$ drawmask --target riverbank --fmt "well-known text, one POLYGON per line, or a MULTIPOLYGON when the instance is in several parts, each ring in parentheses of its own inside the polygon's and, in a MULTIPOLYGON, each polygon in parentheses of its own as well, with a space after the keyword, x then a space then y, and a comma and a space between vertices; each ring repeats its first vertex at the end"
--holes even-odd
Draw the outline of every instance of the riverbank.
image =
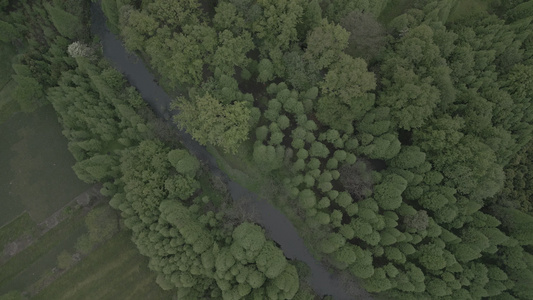
MULTIPOLYGON (((308 251, 293 225, 280 211, 256 194, 249 191, 236 182, 232 181, 220 170, 215 159, 205 148, 194 141, 190 135, 182 131, 178 133, 180 140, 185 147, 200 160, 208 166, 212 174, 226 178, 227 183, 233 199, 245 198, 250 199, 260 214, 260 225, 266 229, 272 239, 278 243, 287 257, 304 261, 311 269, 310 283, 317 293, 324 295, 331 295, 340 300, 352 298, 343 291, 342 284, 330 274, 325 267, 318 263, 308 251)), ((127 52, 119 39, 103 26, 104 22, 93 22, 93 31, 100 36, 104 57, 110 60, 117 69, 124 74, 132 86, 136 87, 145 100, 159 117, 164 119, 172 100, 161 87, 156 84, 155 78, 136 55, 127 52)), ((102 20, 97 16, 102 13, 93 5, 93 14, 97 20, 102 20)), ((367 299, 371 297, 361 289, 359 296, 367 299)))

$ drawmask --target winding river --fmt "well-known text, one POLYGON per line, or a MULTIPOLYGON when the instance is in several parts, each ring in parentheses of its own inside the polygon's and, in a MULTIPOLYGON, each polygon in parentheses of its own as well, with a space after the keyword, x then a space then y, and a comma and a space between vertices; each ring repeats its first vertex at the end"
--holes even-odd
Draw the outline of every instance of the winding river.
MULTIPOLYGON (((278 209, 232 180, 218 168, 215 158, 202 146, 193 140, 191 136, 181 130, 178 135, 183 145, 200 160, 207 164, 213 174, 221 177, 227 182, 231 195, 235 200, 244 198, 250 199, 254 209, 258 214, 260 219, 259 224, 265 228, 268 236, 280 245, 286 257, 303 261, 310 267, 311 272, 309 283, 318 295, 330 295, 337 300, 360 299, 372 299, 364 289, 357 287, 357 295, 349 296, 338 279, 325 268, 320 262, 316 261, 305 246, 303 241, 290 221, 278 209)), ((134 54, 127 52, 122 43, 106 26, 105 17, 98 3, 92 3, 91 9, 92 19, 91 31, 100 37, 103 48, 103 54, 117 69, 125 75, 132 86, 136 87, 144 99, 152 108, 158 117, 169 120, 169 105, 172 100, 156 82, 154 77, 146 67, 141 59, 134 54)))

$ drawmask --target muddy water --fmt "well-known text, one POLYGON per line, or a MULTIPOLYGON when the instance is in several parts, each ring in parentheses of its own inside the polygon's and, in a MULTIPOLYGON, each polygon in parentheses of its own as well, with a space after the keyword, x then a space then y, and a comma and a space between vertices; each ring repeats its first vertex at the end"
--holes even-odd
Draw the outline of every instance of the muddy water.
MULTIPOLYGON (((319 262, 315 260, 308 250, 295 228, 287 218, 276 208, 268 203, 265 199, 261 199, 255 194, 229 179, 217 166, 215 158, 202 146, 192 139, 190 135, 182 131, 178 135, 183 145, 193 154, 208 165, 212 173, 225 179, 228 184, 233 199, 251 199, 255 210, 260 216, 260 225, 264 227, 272 239, 279 244, 287 257, 305 262, 311 269, 309 283, 318 295, 330 295, 339 300, 352 299, 342 287, 340 281, 319 262)), ((126 76, 131 85, 135 86, 145 100, 152 108, 155 113, 160 117, 168 120, 170 116, 169 105, 172 100, 156 82, 154 77, 146 67, 141 59, 132 53, 128 53, 119 39, 109 31, 105 24, 105 17, 97 4, 92 3, 92 32, 100 37, 103 48, 103 54, 114 66, 126 76)), ((360 287, 355 299, 371 299, 370 295, 360 287)))

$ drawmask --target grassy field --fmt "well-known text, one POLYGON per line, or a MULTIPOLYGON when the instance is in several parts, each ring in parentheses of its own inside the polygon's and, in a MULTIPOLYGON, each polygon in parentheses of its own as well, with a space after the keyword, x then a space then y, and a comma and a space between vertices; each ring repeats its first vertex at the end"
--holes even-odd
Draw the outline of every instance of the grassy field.
POLYGON ((36 225, 27 212, 25 212, 10 223, 0 228, 0 246, 3 246, 19 237, 28 235, 33 237, 36 233, 37 229, 36 225))
POLYGON ((63 243, 70 237, 75 234, 78 236, 82 234, 85 226, 81 210, 77 210, 72 216, 62 222, 42 236, 37 239, 33 244, 17 254, 2 265, 0 267, 0 293, 4 293, 13 288, 12 280, 16 280, 16 275, 30 268, 31 273, 42 273, 49 265, 42 268, 36 267, 31 267, 40 259, 51 251, 59 248, 64 249, 63 243))
POLYGON ((155 282, 155 275, 147 267, 147 258, 140 255, 134 245, 130 240, 130 233, 125 231, 115 236, 76 265, 36 296, 35 299, 97 299, 101 300, 106 299, 172 299, 172 293, 161 290, 155 282))
POLYGON ((0 167, 3 171, 0 175, 0 204, 2 208, 0 212, 0 226, 5 225, 26 210, 34 221, 38 224, 90 186, 80 181, 71 168, 75 162, 72 156, 68 151, 66 138, 61 134, 61 127, 51 106, 41 108, 32 114, 16 114, 0 126, 0 167))

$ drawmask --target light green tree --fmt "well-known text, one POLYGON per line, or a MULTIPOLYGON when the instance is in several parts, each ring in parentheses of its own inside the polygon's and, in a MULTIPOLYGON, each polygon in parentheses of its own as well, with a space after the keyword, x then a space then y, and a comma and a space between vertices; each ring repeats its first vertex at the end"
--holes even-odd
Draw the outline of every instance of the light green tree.
POLYGON ((214 98, 209 94, 205 94, 207 95, 195 97, 190 101, 180 97, 178 101, 173 103, 174 107, 178 108, 181 112, 174 118, 180 128, 184 129, 191 134, 193 138, 203 145, 210 144, 221 147, 226 152, 236 152, 239 144, 248 138, 250 111, 243 102, 236 102, 231 104, 223 105, 219 100, 214 98))

